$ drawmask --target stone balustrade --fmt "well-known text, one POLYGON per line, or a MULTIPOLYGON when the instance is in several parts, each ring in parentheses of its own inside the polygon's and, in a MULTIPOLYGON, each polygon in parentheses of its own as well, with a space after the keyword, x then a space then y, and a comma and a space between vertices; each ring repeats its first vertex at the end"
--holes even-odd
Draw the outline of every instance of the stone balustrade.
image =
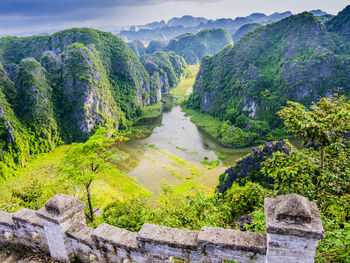
POLYGON ((13 214, 0 212, 0 247, 10 249, 30 250, 36 253, 46 254, 58 262, 100 262, 104 263, 115 262, 174 262, 181 259, 185 262, 210 262, 214 263, 227 261, 242 262, 260 262, 279 263, 314 262, 315 251, 319 239, 323 238, 323 229, 321 219, 316 204, 308 201, 305 197, 294 194, 279 196, 275 199, 265 198, 266 234, 240 231, 207 226, 198 231, 179 229, 149 224, 145 224, 139 232, 132 232, 106 224, 102 224, 94 230, 86 225, 84 212, 85 204, 75 198, 62 194, 58 194, 47 202, 45 206, 37 211, 22 209, 13 214))

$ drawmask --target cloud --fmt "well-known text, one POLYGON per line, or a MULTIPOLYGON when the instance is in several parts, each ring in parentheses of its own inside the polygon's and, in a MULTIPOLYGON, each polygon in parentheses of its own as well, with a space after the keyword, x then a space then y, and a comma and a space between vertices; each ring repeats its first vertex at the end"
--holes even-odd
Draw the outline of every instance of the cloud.
POLYGON ((47 15, 59 16, 63 16, 68 14, 72 14, 85 10, 93 9, 97 10, 102 9, 120 7, 127 7, 147 5, 159 4, 167 2, 213 2, 216 0, 146 0, 0 0, 0 15, 36 16, 47 15))
MULTIPOLYGON (((127 11, 132 13, 132 9, 145 7, 156 6, 166 3, 174 2, 183 4, 197 2, 212 2, 216 0, 0 0, 0 34, 24 30, 25 31, 31 29, 36 30, 40 30, 54 26, 59 27, 70 27, 64 25, 79 26, 93 26, 94 21, 102 20, 108 17, 115 17, 117 14, 122 22, 127 20, 123 18, 128 16, 127 11)), ((129 24, 133 24, 131 20, 129 24)))
POLYGON ((215 18, 245 16, 255 12, 263 12, 268 14, 274 12, 281 12, 289 10, 295 13, 302 11, 320 8, 328 12, 335 14, 347 5, 348 0, 338 0, 333 3, 328 0, 295 0, 291 2, 290 0, 245 0, 0 0, 0 34, 7 34, 23 32, 32 32, 36 31, 47 32, 51 32, 50 29, 60 29, 72 27, 82 27, 80 26, 101 28, 104 26, 113 26, 142 24, 148 22, 158 21, 162 19, 167 20, 175 16, 189 15, 202 16, 209 18, 215 18))

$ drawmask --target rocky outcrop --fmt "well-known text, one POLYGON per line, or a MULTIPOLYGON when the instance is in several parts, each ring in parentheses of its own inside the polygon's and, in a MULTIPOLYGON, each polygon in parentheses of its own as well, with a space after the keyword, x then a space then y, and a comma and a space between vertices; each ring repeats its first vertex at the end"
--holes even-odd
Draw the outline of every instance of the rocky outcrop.
POLYGON ((279 151, 288 154, 291 152, 293 146, 287 142, 283 141, 276 141, 274 142, 268 142, 261 146, 252 148, 252 153, 248 155, 241 160, 237 162, 234 166, 226 170, 224 174, 220 175, 220 181, 217 187, 217 191, 220 193, 224 193, 232 186, 233 182, 244 183, 246 180, 259 183, 266 187, 271 187, 273 183, 272 179, 264 177, 260 171, 262 167, 262 163, 275 152, 279 151))
POLYGON ((331 32, 335 32, 339 34, 347 37, 350 38, 350 5, 349 5, 336 16, 332 19, 331 19, 326 23, 327 29, 327 30, 331 32))
POLYGON ((100 56, 97 50, 92 46, 85 47, 83 44, 73 44, 62 53, 62 93, 66 101, 66 105, 65 109, 70 109, 65 111, 66 119, 68 125, 75 126, 75 130, 84 137, 90 134, 98 124, 117 130, 122 114, 111 94, 111 88, 106 71, 102 64, 100 56))
POLYGON ((173 52, 165 52, 159 51, 153 54, 142 57, 142 62, 145 68, 150 75, 153 82, 153 85, 157 87, 158 93, 167 93, 173 88, 177 86, 179 82, 183 72, 187 65, 184 59, 180 56, 173 52))
POLYGON ((146 54, 146 49, 143 44, 140 40, 135 40, 133 41, 128 43, 128 45, 131 49, 136 55, 138 57, 140 57, 146 54))
POLYGON ((146 49, 146 53, 148 54, 152 54, 158 51, 162 51, 166 46, 167 45, 166 42, 159 41, 155 40, 151 40, 149 44, 146 49))
POLYGON ((149 76, 135 54, 125 43, 113 34, 91 29, 76 28, 58 32, 50 36, 40 36, 19 38, 15 37, 9 37, 0 39, 0 60, 5 66, 5 68, 15 72, 15 65, 19 64, 22 59, 30 57, 40 61, 43 54, 48 55, 47 51, 52 52, 57 55, 63 52, 69 46, 75 43, 80 43, 86 46, 95 45, 96 50, 100 52, 101 59, 106 70, 109 79, 111 79, 112 89, 114 90, 113 94, 116 95, 115 100, 123 100, 120 104, 121 107, 128 117, 134 116, 138 107, 151 104, 150 94, 152 89, 149 76), (124 96, 121 94, 129 94, 129 96, 124 96))
POLYGON ((19 121, 8 99, 15 101, 16 93, 12 82, 7 75, 0 62, 0 77, 1 75, 0 84, 0 181, 10 178, 12 174, 12 170, 10 169, 17 165, 21 165, 23 166, 28 159, 29 153, 29 143, 28 145, 29 138, 28 133, 23 124, 19 121), (4 92, 7 92, 11 91, 7 97, 4 92), (12 151, 16 153, 15 155, 11 155, 12 151))

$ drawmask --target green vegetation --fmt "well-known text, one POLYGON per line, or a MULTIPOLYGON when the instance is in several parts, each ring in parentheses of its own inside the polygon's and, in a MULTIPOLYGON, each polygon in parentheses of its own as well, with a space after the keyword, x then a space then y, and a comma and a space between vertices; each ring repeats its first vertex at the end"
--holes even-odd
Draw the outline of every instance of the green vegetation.
POLYGON ((138 231, 142 226, 146 222, 172 227, 199 230, 203 226, 209 226, 207 225, 229 228, 234 219, 242 215, 263 200, 263 196, 259 194, 265 190, 259 185, 250 184, 244 187, 237 186, 232 191, 232 195, 227 195, 226 199, 217 199, 215 196, 201 192, 193 192, 188 194, 178 193, 174 188, 167 186, 163 187, 163 194, 151 204, 146 203, 143 199, 124 201, 126 202, 116 201, 105 208, 103 215, 103 221, 116 226, 125 228, 134 231, 138 231), (232 210, 230 206, 237 206, 237 210, 232 210), (252 197, 258 193, 258 197, 252 197), (240 210, 243 206, 245 208, 240 210))
POLYGON ((279 113, 284 119, 284 123, 297 135, 303 133, 304 142, 312 142, 312 146, 300 150, 294 149, 290 155, 279 152, 274 153, 271 159, 267 159, 262 170, 266 176, 272 177, 275 182, 275 188, 279 194, 298 193, 316 202, 323 217, 324 226, 326 231, 325 239, 321 241, 317 254, 317 262, 344 262, 350 259, 350 253, 347 247, 350 243, 348 223, 350 216, 350 209, 347 205, 350 201, 350 169, 350 142, 348 137, 350 130, 349 120, 350 116, 350 101, 342 97, 334 97, 330 98, 324 98, 312 106, 310 111, 300 104, 290 103, 289 107, 285 108, 279 113), (293 119, 296 112, 305 113, 297 115, 297 120, 293 119))
MULTIPOLYGON (((313 142, 313 147, 298 149, 291 147, 285 152, 277 151, 264 161, 261 171, 265 177, 272 179, 273 188, 265 188, 266 184, 258 182, 252 183, 249 179, 234 183, 227 189, 223 195, 216 193, 212 195, 191 192, 186 194, 187 185, 179 186, 180 191, 176 192, 174 188, 164 187, 164 194, 151 203, 140 200, 113 203, 104 210, 103 221, 121 227, 136 231, 146 222, 181 228, 198 229, 204 225, 220 226, 229 228, 238 218, 244 215, 252 215, 253 219, 251 223, 241 226, 248 230, 261 232, 265 231, 263 207, 264 198, 283 194, 296 193, 305 196, 310 200, 316 202, 320 210, 326 232, 325 239, 321 241, 316 256, 316 262, 346 262, 350 257, 348 249, 349 241, 349 207, 343 205, 350 201, 349 180, 350 154, 348 136, 350 129, 348 118, 350 117, 350 102, 343 97, 323 98, 309 110, 300 104, 290 103, 290 107, 284 108, 279 114, 283 116, 285 124, 297 135, 308 122, 303 119, 307 115, 317 116, 321 111, 323 117, 310 122, 310 127, 322 127, 332 139, 324 148, 325 157, 323 167, 320 157, 321 153, 317 146, 317 140, 313 142), (294 125, 291 121, 293 117, 291 112, 309 111, 309 114, 294 115, 294 125), (126 211, 122 209, 133 204, 133 209, 126 211), (342 127, 342 133, 337 133, 338 127, 342 127), (128 218, 132 221, 129 225, 128 218)), ((305 141, 310 141, 314 133, 309 133, 309 137, 304 137, 305 141)), ((182 160, 173 159, 182 164, 182 160)), ((254 167, 248 168, 253 171, 254 167)))
POLYGON ((215 138, 218 138, 218 132, 223 122, 218 119, 207 114, 202 113, 198 111, 188 108, 185 106, 183 106, 182 109, 185 112, 185 116, 187 116, 191 117, 191 121, 206 132, 215 138))
MULTIPOLYGON (((126 138, 139 138, 151 132, 145 126, 127 127, 138 119, 158 117, 160 113, 159 92, 177 86, 183 74, 183 80, 173 92, 181 101, 187 96, 195 78, 196 67, 187 67, 184 60, 173 52, 158 52, 142 58, 143 65, 126 44, 112 34, 88 29, 70 29, 48 36, 24 38, 6 37, 0 41, 0 82, 0 210, 14 212, 23 207, 38 209, 50 198, 59 192, 76 196, 88 204, 87 216, 94 226, 105 222, 137 232, 145 222, 174 227, 198 230, 205 225, 230 228, 240 216, 252 215, 253 221, 245 226, 247 230, 264 232, 263 199, 281 194, 298 193, 317 203, 326 232, 316 254, 316 262, 347 262, 350 258, 350 209, 348 205, 350 201, 350 102, 346 97, 329 94, 349 94, 349 82, 350 60, 348 26, 350 9, 346 8, 342 13, 325 24, 312 15, 305 13, 290 17, 274 24, 258 28, 242 37, 234 47, 228 46, 214 56, 204 58, 191 97, 181 105, 193 122, 224 145, 240 147, 285 136, 288 131, 304 140, 305 148, 297 149, 289 145, 260 161, 261 166, 255 167, 250 164, 244 172, 243 178, 239 178, 218 194, 195 182, 201 170, 212 169, 219 165, 223 155, 213 162, 204 157, 201 168, 182 158, 163 152, 171 164, 163 168, 185 182, 177 187, 163 186, 163 193, 154 200, 148 199, 153 195, 125 174, 125 168, 138 162, 120 149, 120 142, 126 138), (103 209, 102 217, 94 218, 95 209, 103 209), (186 175, 178 173, 178 167, 186 167, 186 175), (321 96, 327 96, 316 103, 311 103, 321 96), (60 146, 75 141, 80 143, 60 146)), ((228 39, 225 30, 205 30, 196 35, 186 34, 170 42, 167 48, 183 54, 189 62, 198 62, 202 52, 213 52, 228 39)), ((220 185, 227 183, 228 176, 224 174, 220 178, 220 185)), ((156 145, 148 143, 148 151, 154 153, 156 145)), ((257 154, 263 147, 258 147, 253 149, 257 154)), ((252 161, 251 154, 244 159, 252 161)))
POLYGON ((308 106, 317 98, 336 93, 350 95, 350 79, 347 73, 350 69, 349 57, 350 53, 350 48, 345 27, 335 25, 348 25, 350 8, 346 8, 343 12, 325 24, 315 17, 308 13, 304 13, 292 16, 270 25, 260 27, 246 34, 233 46, 226 47, 213 56, 208 56, 203 59, 197 80, 193 88, 193 92, 186 104, 187 108, 195 109, 208 114, 226 122, 221 131, 216 137, 221 137, 221 141, 226 145, 239 147, 287 136, 282 129, 282 121, 274 114, 285 106, 287 101, 296 101, 308 106))
MULTIPOLYGON (((190 172, 191 175, 188 177, 186 177, 186 179, 190 179, 194 177, 199 177, 200 175, 197 168, 187 161, 177 156, 172 155, 168 155, 168 157, 171 161, 172 160, 178 164, 183 166, 187 168, 190 172)), ((178 175, 177 177, 179 177, 178 175)))
POLYGON ((171 94, 175 97, 178 103, 182 103, 185 99, 187 99, 192 92, 192 89, 195 82, 196 76, 198 72, 199 68, 199 65, 188 65, 188 66, 184 71, 184 75, 179 84, 177 87, 171 90, 171 94))
POLYGON ((0 174, 1 180, 11 177, 19 166, 25 166, 31 155, 50 151, 62 143, 83 142, 100 126, 116 131, 127 128, 131 124, 141 118, 155 117, 160 115, 160 94, 163 84, 176 85, 179 81, 186 64, 182 58, 173 53, 156 54, 152 57, 157 65, 158 79, 149 76, 143 65, 129 47, 113 34, 91 29, 79 29, 75 28, 55 33, 51 36, 20 37, 5 37, 0 39, 0 77, 0 96, 1 100, 0 121, 0 143, 1 155, 0 174), (147 105, 157 104, 145 109, 147 105))
POLYGON ((156 40, 151 40, 149 44, 146 49, 146 53, 148 54, 152 54, 158 51, 164 50, 162 49, 166 46, 166 42, 164 42, 156 40))
POLYGON ((94 213, 91 196, 91 186, 97 175, 109 165, 115 165, 125 157, 114 147, 122 141, 127 139, 122 136, 115 138, 108 139, 107 136, 108 131, 103 128, 99 128, 85 143, 77 144, 72 144, 69 152, 63 160, 63 166, 60 171, 64 175, 62 179, 65 180, 78 187, 83 187, 86 194, 89 212, 87 216, 92 223, 94 220, 94 213))
POLYGON ((220 50, 227 45, 233 44, 232 38, 230 34, 226 29, 219 28, 217 29, 209 29, 203 30, 196 34, 188 33, 177 37, 171 40, 168 45, 164 50, 169 51, 173 51, 184 58, 188 64, 195 64, 199 63, 202 57, 206 55, 214 54, 220 50))
POLYGON ((162 104, 160 101, 159 103, 144 107, 145 108, 142 108, 140 117, 134 119, 133 122, 136 123, 140 120, 143 119, 151 118, 155 118, 161 116, 162 112, 162 104))
POLYGON ((185 60, 180 56, 173 52, 168 52, 158 51, 150 55, 146 55, 141 58, 142 63, 149 74, 155 86, 159 87, 161 93, 169 92, 172 88, 176 87, 179 82, 184 70, 187 66, 185 60))
POLYGON ((245 24, 238 29, 232 36, 234 42, 236 42, 242 37, 249 32, 254 30, 260 26, 262 25, 258 23, 251 23, 249 24, 245 24))
POLYGON ((292 133, 299 137, 303 137, 304 143, 313 143, 313 147, 320 147, 321 167, 323 170, 324 164, 325 147, 328 147, 333 144, 338 140, 341 139, 346 131, 350 130, 350 106, 347 102, 345 97, 337 98, 336 96, 331 98, 324 98, 320 100, 318 104, 311 107, 311 111, 308 111, 306 107, 294 102, 287 102, 290 107, 285 107, 278 113, 284 120, 285 126, 289 128, 292 133))
POLYGON ((220 163, 220 160, 212 161, 205 160, 200 163, 202 164, 208 168, 210 170, 217 167, 220 163))
POLYGON ((128 44, 128 45, 131 49, 136 55, 137 57, 141 57, 146 54, 146 49, 142 42, 140 40, 136 40, 134 41, 133 41, 129 43, 128 44))
MULTIPOLYGON (((23 168, 17 170, 15 178, 9 178, 0 185, 0 211, 15 212, 24 207, 34 209, 38 209, 44 205, 49 199, 58 193, 73 195, 86 201, 86 190, 66 179, 67 175, 61 173, 70 169, 64 165, 66 159, 73 155, 76 150, 87 147, 92 141, 86 144, 77 144, 60 146, 48 153, 33 156, 31 161, 23 168)), ((112 165, 105 159, 105 168, 96 174, 90 188, 93 208, 102 208, 115 199, 121 200, 140 197, 148 198, 152 195, 150 192, 137 183, 118 168, 119 166, 112 165)), ((112 150, 114 155, 133 166, 133 161, 127 153, 113 148, 112 150)), ((96 142, 101 143, 102 138, 96 134, 95 138, 100 137, 96 142)), ((75 157, 80 159, 80 156, 75 157)))

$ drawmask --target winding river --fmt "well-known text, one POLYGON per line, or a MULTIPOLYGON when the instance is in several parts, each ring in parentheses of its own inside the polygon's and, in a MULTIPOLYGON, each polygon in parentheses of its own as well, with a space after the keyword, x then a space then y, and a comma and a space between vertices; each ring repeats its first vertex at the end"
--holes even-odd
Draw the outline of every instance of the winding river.
POLYGON ((212 190, 218 183, 218 178, 220 174, 224 172, 227 166, 252 151, 250 147, 239 149, 231 149, 223 147, 211 137, 201 130, 186 117, 171 95, 165 94, 163 101, 163 110, 162 115, 156 118, 140 120, 142 125, 155 125, 153 132, 148 138, 140 140, 131 141, 124 145, 124 149, 130 154, 138 160, 138 165, 129 171, 128 175, 134 177, 146 188, 156 193, 160 191, 163 184, 174 185, 180 185, 186 183, 189 185, 194 185, 212 190), (219 155, 221 158, 219 166, 212 168, 201 163, 204 161, 217 161, 219 155))

